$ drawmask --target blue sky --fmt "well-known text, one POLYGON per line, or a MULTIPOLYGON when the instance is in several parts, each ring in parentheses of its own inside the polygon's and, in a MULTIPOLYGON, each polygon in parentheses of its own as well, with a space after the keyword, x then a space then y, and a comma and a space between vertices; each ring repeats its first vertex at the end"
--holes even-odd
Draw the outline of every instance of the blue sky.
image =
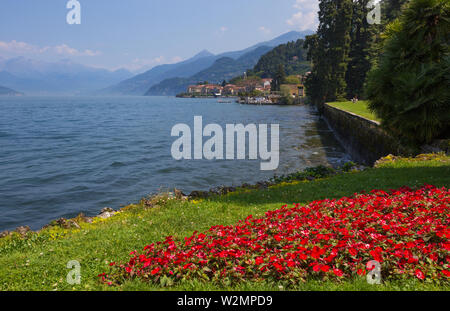
POLYGON ((176 62, 190 57, 204 49, 217 53, 245 48, 253 44, 270 39, 291 30, 316 29, 317 23, 318 0, 134 0, 78 0, 81 5, 81 25, 67 25, 66 16, 69 11, 66 7, 68 0, 0 0, 0 57, 7 58, 21 56, 43 60, 54 60, 68 58, 87 65, 115 69, 123 67, 133 70, 140 68, 149 68, 159 64, 176 62))

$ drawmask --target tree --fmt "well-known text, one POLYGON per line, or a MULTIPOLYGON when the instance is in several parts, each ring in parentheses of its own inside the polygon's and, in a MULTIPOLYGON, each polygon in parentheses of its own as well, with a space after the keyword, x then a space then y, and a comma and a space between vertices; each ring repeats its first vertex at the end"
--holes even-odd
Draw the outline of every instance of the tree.
POLYGON ((301 82, 299 78, 300 77, 298 77, 294 75, 289 75, 291 76, 286 77, 285 82, 287 84, 300 84, 301 82))
POLYGON ((310 70, 310 66, 306 61, 306 50, 303 48, 304 40, 300 39, 295 42, 290 42, 280 45, 261 57, 257 64, 252 71, 252 73, 256 73, 262 77, 267 78, 273 78, 277 72, 280 64, 284 66, 285 73, 288 75, 299 74, 303 74, 310 70))
POLYGON ((272 91, 280 91, 280 89, 281 85, 285 83, 286 76, 284 68, 285 67, 281 64, 279 64, 278 67, 275 77, 273 78, 272 85, 271 84, 272 91))
POLYGON ((368 78, 367 93, 370 108, 382 119, 382 125, 393 134, 397 136, 419 144, 429 142, 436 138, 443 137, 448 137, 450 129, 450 94, 449 89, 450 81, 450 58, 448 44, 450 40, 450 3, 446 0, 411 0, 399 18, 387 27, 382 54, 378 64, 370 73, 368 78))
POLYGON ((306 82, 307 95, 311 98, 312 102, 320 106, 326 101, 345 100, 346 94, 346 82, 345 78, 349 59, 350 44, 351 40, 350 34, 352 25, 352 8, 353 4, 352 0, 320 0, 319 9, 319 27, 316 35, 307 37, 305 43, 304 47, 308 49, 307 55, 309 60, 313 61, 313 69, 306 82))
POLYGON ((364 95, 364 85, 366 78, 368 72, 372 66, 377 53, 375 46, 377 33, 381 32, 379 25, 371 25, 368 23, 367 16, 370 10, 368 7, 370 0, 356 0, 353 4, 353 8, 351 34, 351 41, 348 66, 346 74, 347 94, 347 98, 352 98, 356 96, 360 98, 364 95))
POLYGON ((286 85, 281 85, 280 88, 281 96, 282 96, 280 100, 281 103, 286 105, 290 105, 294 103, 294 99, 291 94, 291 89, 286 85))
POLYGON ((307 55, 307 59, 313 64, 313 68, 311 72, 307 77, 305 83, 306 95, 310 98, 312 103, 320 108, 322 104, 326 101, 326 91, 329 77, 327 63, 324 61, 325 53, 323 40, 319 40, 319 35, 317 34, 306 37, 304 47, 308 51, 307 55))
POLYGON ((382 10, 382 20, 384 25, 386 25, 390 23, 400 16, 403 6, 410 0, 383 0, 381 4, 382 10))
POLYGON ((336 16, 332 15, 331 23, 333 31, 330 34, 329 42, 330 44, 330 53, 331 77, 332 75, 330 94, 330 99, 335 100, 346 100, 346 84, 345 77, 349 60, 349 54, 351 38, 350 36, 352 17, 352 6, 353 4, 351 0, 334 0, 336 16))

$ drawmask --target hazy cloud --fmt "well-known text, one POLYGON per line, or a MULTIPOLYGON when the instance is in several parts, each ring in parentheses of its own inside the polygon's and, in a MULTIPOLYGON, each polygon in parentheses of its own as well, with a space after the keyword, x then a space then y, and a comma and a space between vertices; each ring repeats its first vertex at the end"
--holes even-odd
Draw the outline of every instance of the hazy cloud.
POLYGON ((24 42, 20 42, 15 40, 8 42, 0 41, 0 55, 7 57, 13 57, 26 55, 33 54, 44 54, 66 56, 96 56, 101 55, 101 52, 87 49, 83 51, 78 50, 69 46, 65 44, 54 46, 47 46, 41 47, 24 42))
POLYGON ((299 30, 316 30, 318 23, 318 18, 319 4, 318 0, 296 0, 293 6, 297 12, 293 14, 291 18, 286 21, 288 25, 292 26, 299 30))
POLYGON ((260 32, 261 32, 266 35, 270 35, 272 33, 271 29, 264 27, 266 26, 262 26, 258 28, 260 32))
POLYGON ((152 58, 146 59, 148 58, 137 58, 133 59, 131 63, 122 65, 114 69, 124 68, 130 71, 136 72, 137 71, 142 71, 150 69, 153 67, 164 64, 172 64, 180 62, 184 59, 183 58, 179 56, 171 57, 173 58, 168 58, 164 56, 157 56, 159 57, 152 58))

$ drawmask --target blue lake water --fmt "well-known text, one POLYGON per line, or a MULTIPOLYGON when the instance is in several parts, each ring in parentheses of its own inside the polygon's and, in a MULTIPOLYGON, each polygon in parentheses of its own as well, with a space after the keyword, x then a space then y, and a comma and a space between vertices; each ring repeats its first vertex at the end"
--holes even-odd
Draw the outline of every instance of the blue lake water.
POLYGON ((205 190, 222 185, 238 185, 265 180, 273 176, 297 171, 309 167, 324 164, 336 165, 350 159, 326 125, 312 108, 307 106, 294 106, 290 107, 241 105, 233 103, 220 103, 214 99, 181 99, 167 97, 0 97, 0 230, 13 229, 21 225, 28 225, 33 229, 38 229, 53 220, 63 217, 73 217, 82 212, 88 215, 95 215, 104 207, 119 208, 157 191, 176 187, 188 193, 194 190, 205 190), (185 123, 193 127, 194 116, 202 116, 204 125, 214 123, 223 125, 230 123, 280 124, 280 165, 277 171, 260 171, 260 161, 242 161, 174 160, 171 155, 171 146, 176 138, 170 136, 174 124, 185 123))

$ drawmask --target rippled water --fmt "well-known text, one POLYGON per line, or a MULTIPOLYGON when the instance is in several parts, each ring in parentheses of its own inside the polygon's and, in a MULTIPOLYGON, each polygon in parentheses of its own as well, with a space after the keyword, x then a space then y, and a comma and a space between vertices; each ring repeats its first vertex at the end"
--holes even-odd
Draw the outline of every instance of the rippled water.
POLYGON ((221 185, 238 185, 267 179, 273 176, 300 170, 307 167, 328 163, 334 165, 349 159, 330 131, 311 107, 298 107, 254 106, 218 103, 216 99, 179 99, 168 97, 96 97, 88 98, 22 97, 12 98, 0 97, 0 230, 11 229, 24 224, 36 229, 59 217, 73 217, 82 212, 94 216, 102 207, 120 208, 160 189, 177 188, 187 193, 194 190, 204 190, 221 185), (203 124, 218 123, 224 127, 228 123, 253 123, 280 124, 280 166, 276 172, 265 172, 260 170, 260 161, 174 161, 170 152, 174 138, 170 136, 172 127, 178 123, 187 123, 193 128, 193 120, 196 115, 203 116, 203 124))

